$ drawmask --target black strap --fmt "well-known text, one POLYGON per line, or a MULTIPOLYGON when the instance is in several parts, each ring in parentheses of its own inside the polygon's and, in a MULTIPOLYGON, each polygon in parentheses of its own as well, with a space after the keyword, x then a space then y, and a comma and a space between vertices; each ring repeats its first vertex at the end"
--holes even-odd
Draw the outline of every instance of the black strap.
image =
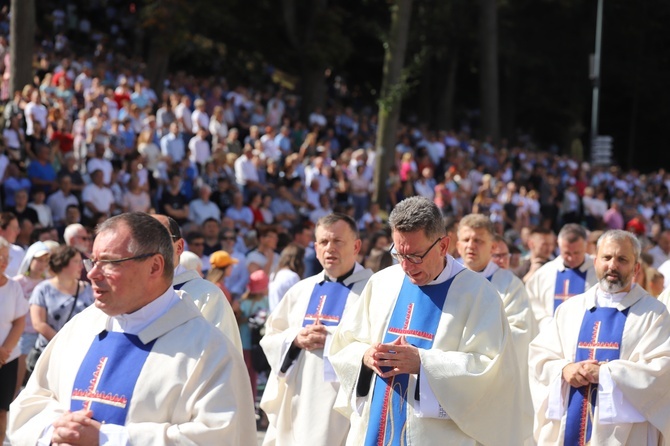
POLYGON ((77 286, 72 307, 68 316, 66 320, 66 323, 70 320, 73 315, 76 305, 78 298, 80 286, 81 281, 79 279, 77 282, 77 286))

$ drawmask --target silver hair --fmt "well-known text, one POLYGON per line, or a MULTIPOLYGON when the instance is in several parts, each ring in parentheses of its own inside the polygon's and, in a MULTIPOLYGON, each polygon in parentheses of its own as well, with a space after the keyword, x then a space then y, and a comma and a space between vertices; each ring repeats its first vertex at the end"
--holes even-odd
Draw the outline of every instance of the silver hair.
POLYGON ((633 249, 634 254, 636 263, 640 261, 641 247, 640 242, 634 234, 630 232, 622 230, 610 230, 602 234, 597 241, 596 247, 598 252, 603 243, 608 240, 619 242, 626 240, 630 243, 633 249))
POLYGON ((423 230, 428 239, 440 237, 445 235, 445 230, 442 216, 440 210, 432 201, 420 196, 414 196, 403 200, 395 206, 389 217, 389 224, 393 232, 414 232, 423 230))
POLYGON ((86 228, 82 225, 78 223, 74 223, 69 225, 65 228, 63 237, 67 246, 71 245, 72 239, 76 236, 79 231, 86 231, 86 228))

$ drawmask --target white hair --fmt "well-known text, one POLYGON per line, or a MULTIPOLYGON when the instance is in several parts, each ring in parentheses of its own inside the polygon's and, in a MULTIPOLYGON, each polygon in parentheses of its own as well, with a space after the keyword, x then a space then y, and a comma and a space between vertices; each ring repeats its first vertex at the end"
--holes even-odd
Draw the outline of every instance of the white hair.
POLYGON ((74 223, 69 225, 65 228, 63 237, 66 245, 71 246, 72 239, 76 236, 78 232, 82 231, 86 231, 86 229, 83 225, 78 223, 74 223))
POLYGON ((188 251, 184 251, 180 256, 179 264, 188 270, 197 271, 202 269, 202 261, 198 255, 192 252, 188 251))

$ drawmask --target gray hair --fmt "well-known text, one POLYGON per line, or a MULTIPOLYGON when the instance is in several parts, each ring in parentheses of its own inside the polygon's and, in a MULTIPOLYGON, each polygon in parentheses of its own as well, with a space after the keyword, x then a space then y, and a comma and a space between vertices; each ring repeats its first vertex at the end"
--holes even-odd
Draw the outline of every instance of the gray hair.
POLYGON ((581 225, 574 223, 570 223, 563 226, 560 231, 558 235, 558 239, 567 241, 569 243, 573 243, 581 239, 581 240, 586 241, 587 239, 587 234, 585 229, 581 225))
POLYGON ((11 246, 11 245, 5 238, 0 236, 0 249, 5 249, 9 250, 11 246))
POLYGON ((633 249, 634 254, 636 263, 640 261, 641 250, 641 246, 640 242, 636 236, 632 233, 627 231, 621 230, 609 230, 599 237, 597 242, 596 247, 598 251, 603 243, 607 241, 611 241, 620 242, 626 240, 630 243, 633 249))
POLYGON ((164 269, 163 276, 172 280, 174 273, 174 253, 173 249, 172 238, 166 227, 159 221, 147 213, 137 212, 129 212, 112 217, 100 224, 96 229, 96 234, 108 231, 116 231, 121 225, 125 225, 130 229, 131 237, 131 241, 128 246, 128 251, 134 256, 155 253, 160 254, 164 260, 164 269))
POLYGON ((71 245, 72 239, 76 236, 79 231, 86 231, 86 228, 82 225, 78 223, 74 223, 69 225, 65 228, 63 237, 67 246, 71 245))
POLYGON ((432 201, 424 197, 418 196, 414 196, 403 200, 395 206, 389 217, 389 224, 393 232, 414 232, 423 230, 427 238, 436 238, 445 235, 445 231, 443 218, 439 209, 432 201))

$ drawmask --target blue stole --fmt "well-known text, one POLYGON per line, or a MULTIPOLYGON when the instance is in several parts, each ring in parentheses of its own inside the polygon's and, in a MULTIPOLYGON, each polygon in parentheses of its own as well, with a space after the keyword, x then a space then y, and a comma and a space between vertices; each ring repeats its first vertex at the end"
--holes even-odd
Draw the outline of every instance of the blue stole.
POLYGON ((342 316, 350 290, 350 288, 341 283, 337 282, 324 281, 315 285, 313 289, 303 322, 303 327, 314 324, 318 321, 322 324, 328 326, 337 326, 342 316))
POLYGON ((586 275, 587 271, 582 272, 577 268, 573 269, 565 267, 565 271, 557 271, 554 294, 554 313, 558 306, 566 300, 575 295, 581 294, 585 292, 586 275))
MULTIPOLYGON (((583 319, 578 339, 575 362, 593 359, 602 362, 619 359, 621 343, 628 310, 620 311, 615 308, 593 308, 586 311, 583 319)), ((567 446, 586 445, 590 440, 598 386, 590 384, 579 388, 570 387, 564 445, 567 446)))
MULTIPOLYGON (((443 308, 453 277, 445 282, 435 285, 415 286, 406 276, 400 291, 383 340, 385 344, 391 343, 399 337, 404 335, 409 343, 418 348, 428 349, 432 347, 435 333, 443 313, 443 308)), ((401 374, 390 378, 384 379, 376 375, 370 411, 370 415, 365 442, 365 446, 390 445, 407 445, 406 427, 409 374, 401 374)), ((382 371, 389 371, 389 367, 382 367, 382 371)))
POLYGON ((102 331, 93 341, 79 368, 72 391, 70 411, 92 410, 94 419, 100 422, 119 425, 125 425, 129 404, 133 394, 137 379, 154 344, 155 340, 145 344, 135 335, 125 333, 102 331))

